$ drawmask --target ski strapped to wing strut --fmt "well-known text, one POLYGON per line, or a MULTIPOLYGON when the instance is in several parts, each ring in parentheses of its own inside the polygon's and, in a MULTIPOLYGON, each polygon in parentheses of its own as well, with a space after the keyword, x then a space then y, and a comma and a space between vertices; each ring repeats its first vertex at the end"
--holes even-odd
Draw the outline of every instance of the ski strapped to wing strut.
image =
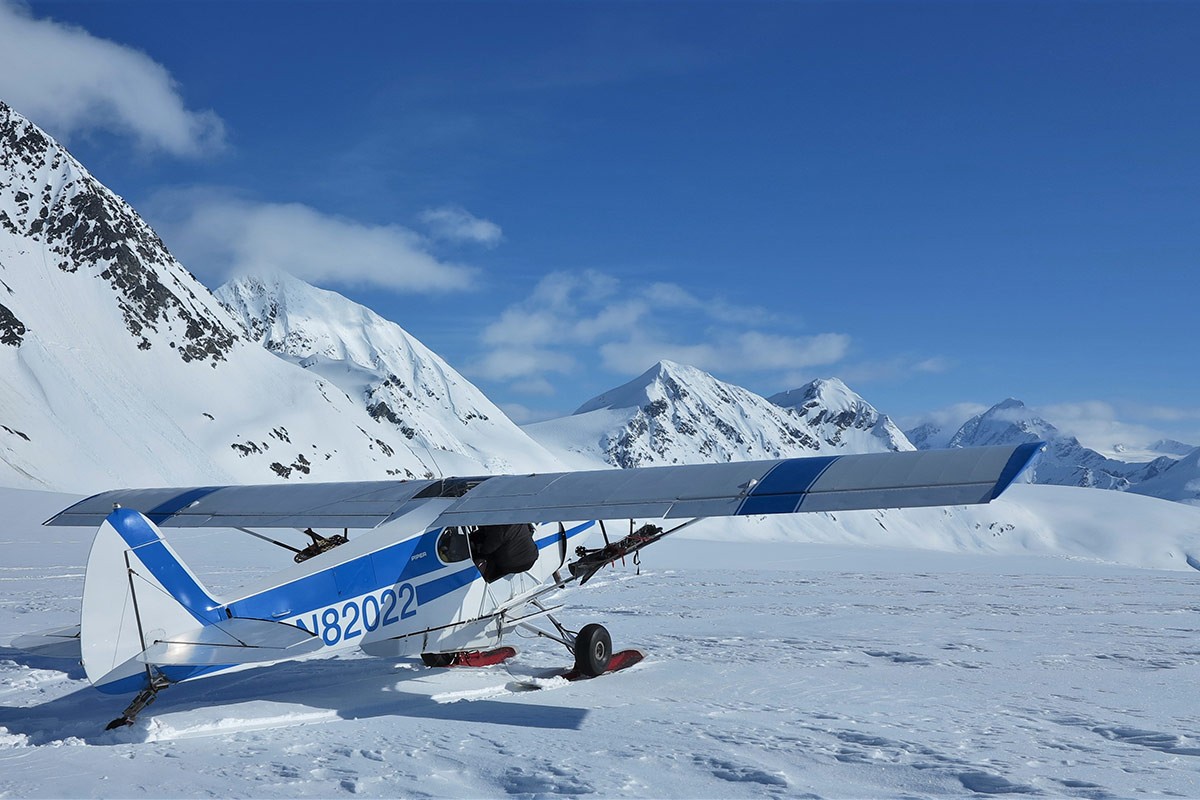
MULTIPOLYGON (((579 545, 574 552, 579 559, 567 565, 572 577, 579 579, 580 585, 584 584, 600 569, 630 554, 634 554, 634 564, 640 566, 640 560, 637 554, 641 549, 697 521, 693 519, 669 530, 648 523, 616 542, 609 542, 605 531, 606 544, 602 547, 589 549, 579 545)), ((600 529, 604 530, 602 522, 600 529)))

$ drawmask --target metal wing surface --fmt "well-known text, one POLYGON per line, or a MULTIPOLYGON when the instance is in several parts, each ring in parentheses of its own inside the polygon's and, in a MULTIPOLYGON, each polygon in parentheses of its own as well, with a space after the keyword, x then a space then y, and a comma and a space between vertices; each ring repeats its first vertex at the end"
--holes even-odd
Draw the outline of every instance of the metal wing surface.
POLYGON ((706 464, 518 476, 496 476, 474 487, 439 516, 435 525, 453 525, 659 517, 680 518, 975 504, 988 502, 1003 492, 1044 446, 1037 442, 1023 445, 706 464))
POLYGON ((161 527, 334 528, 373 528, 383 523, 400 507, 419 493, 440 481, 417 480, 413 481, 385 481, 114 490, 92 496, 66 509, 47 521, 47 525, 97 526, 111 513, 115 505, 140 511, 161 527))
POLYGON ((46 521, 47 525, 98 526, 116 505, 141 511, 161 527, 334 528, 377 528, 413 499, 445 498, 450 504, 435 522, 436 526, 636 518, 684 518, 986 503, 997 497, 1044 446, 1039 442, 1024 445, 640 468, 454 479, 113 490, 87 498, 46 521))

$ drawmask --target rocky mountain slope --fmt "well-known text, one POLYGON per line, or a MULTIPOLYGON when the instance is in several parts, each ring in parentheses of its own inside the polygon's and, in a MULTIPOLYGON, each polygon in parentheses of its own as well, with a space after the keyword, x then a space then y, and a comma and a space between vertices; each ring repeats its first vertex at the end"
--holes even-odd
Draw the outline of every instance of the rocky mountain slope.
POLYGON ((1182 458, 1159 473, 1131 487, 1130 492, 1200 506, 1200 448, 1196 448, 1182 458))
POLYGON ((378 424, 408 441, 412 450, 435 471, 456 474, 480 472, 548 471, 561 467, 554 457, 522 431, 480 391, 423 344, 394 323, 336 293, 320 289, 279 272, 269 277, 241 277, 217 289, 215 295, 243 322, 250 336, 276 355, 338 386, 378 424))
POLYGON ((824 444, 854 452, 902 451, 916 449, 890 418, 882 414, 837 378, 815 380, 803 387, 779 393, 768 398, 771 403, 791 411, 806 422, 824 444))
MULTIPOLYGON (((0 484, 85 492, 119 486, 287 480, 337 480, 406 477, 433 472, 427 454, 378 405, 374 416, 331 380, 275 356, 245 336, 240 323, 170 254, 155 233, 125 202, 103 186, 60 145, 9 107, 0 104, 0 484)), ((464 444, 461 460, 480 473, 492 463, 464 444)), ((448 431, 462 430, 461 419, 447 422, 448 431)))
POLYGON ((779 405, 740 387, 726 383, 694 367, 663 360, 634 380, 586 402, 571 416, 525 426, 525 430, 561 457, 583 466, 604 463, 621 467, 807 456, 831 452, 872 452, 914 449, 894 425, 839 381, 818 381, 778 397, 779 405))

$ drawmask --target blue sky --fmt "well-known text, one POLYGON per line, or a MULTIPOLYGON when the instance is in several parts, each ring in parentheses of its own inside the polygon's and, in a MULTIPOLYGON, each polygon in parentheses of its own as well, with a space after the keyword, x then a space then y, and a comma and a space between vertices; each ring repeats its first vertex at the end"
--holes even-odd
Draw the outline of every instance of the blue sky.
POLYGON ((838 375, 881 410, 907 422, 928 411, 953 417, 1015 395, 1096 445, 1168 434, 1200 445, 1200 414, 1194 309, 1200 293, 1200 3, 736 3, 32 2, 0 1, 0 97, 63 140, 94 174, 143 212, 186 266, 214 287, 230 269, 275 265, 368 305, 421 338, 520 420, 561 414, 668 357, 767 395, 819 377, 838 375))

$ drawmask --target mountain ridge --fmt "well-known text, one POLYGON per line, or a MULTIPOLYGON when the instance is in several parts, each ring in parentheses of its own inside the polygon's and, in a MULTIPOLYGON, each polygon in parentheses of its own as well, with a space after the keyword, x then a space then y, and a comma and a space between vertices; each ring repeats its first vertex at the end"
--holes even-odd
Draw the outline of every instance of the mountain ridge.
POLYGON ((285 273, 266 276, 242 276, 219 287, 214 294, 245 325, 250 337, 277 356, 334 382, 377 423, 390 427, 415 444, 441 469, 477 470, 480 465, 494 472, 552 470, 561 467, 556 458, 521 431, 496 405, 441 358, 403 328, 339 294, 314 287, 285 273))
POLYGON ((893 424, 839 381, 813 382, 793 396, 798 405, 785 407, 691 366, 663 360, 633 380, 584 402, 572 416, 525 425, 524 429, 558 455, 621 467, 712 461, 768 459, 814 455, 832 452, 907 450, 914 449, 893 424), (838 400, 834 407, 825 406, 825 395, 838 400))
MULTIPOLYGON (((156 234, 128 204, 97 181, 62 146, 7 105, 0 105, 0 475, 13 486, 86 492, 121 486, 408 478, 441 472, 401 431, 351 400, 331 379, 279 358, 248 338, 239 322, 173 257, 156 234)), ((480 472, 486 462, 465 454, 453 466, 480 472)))

